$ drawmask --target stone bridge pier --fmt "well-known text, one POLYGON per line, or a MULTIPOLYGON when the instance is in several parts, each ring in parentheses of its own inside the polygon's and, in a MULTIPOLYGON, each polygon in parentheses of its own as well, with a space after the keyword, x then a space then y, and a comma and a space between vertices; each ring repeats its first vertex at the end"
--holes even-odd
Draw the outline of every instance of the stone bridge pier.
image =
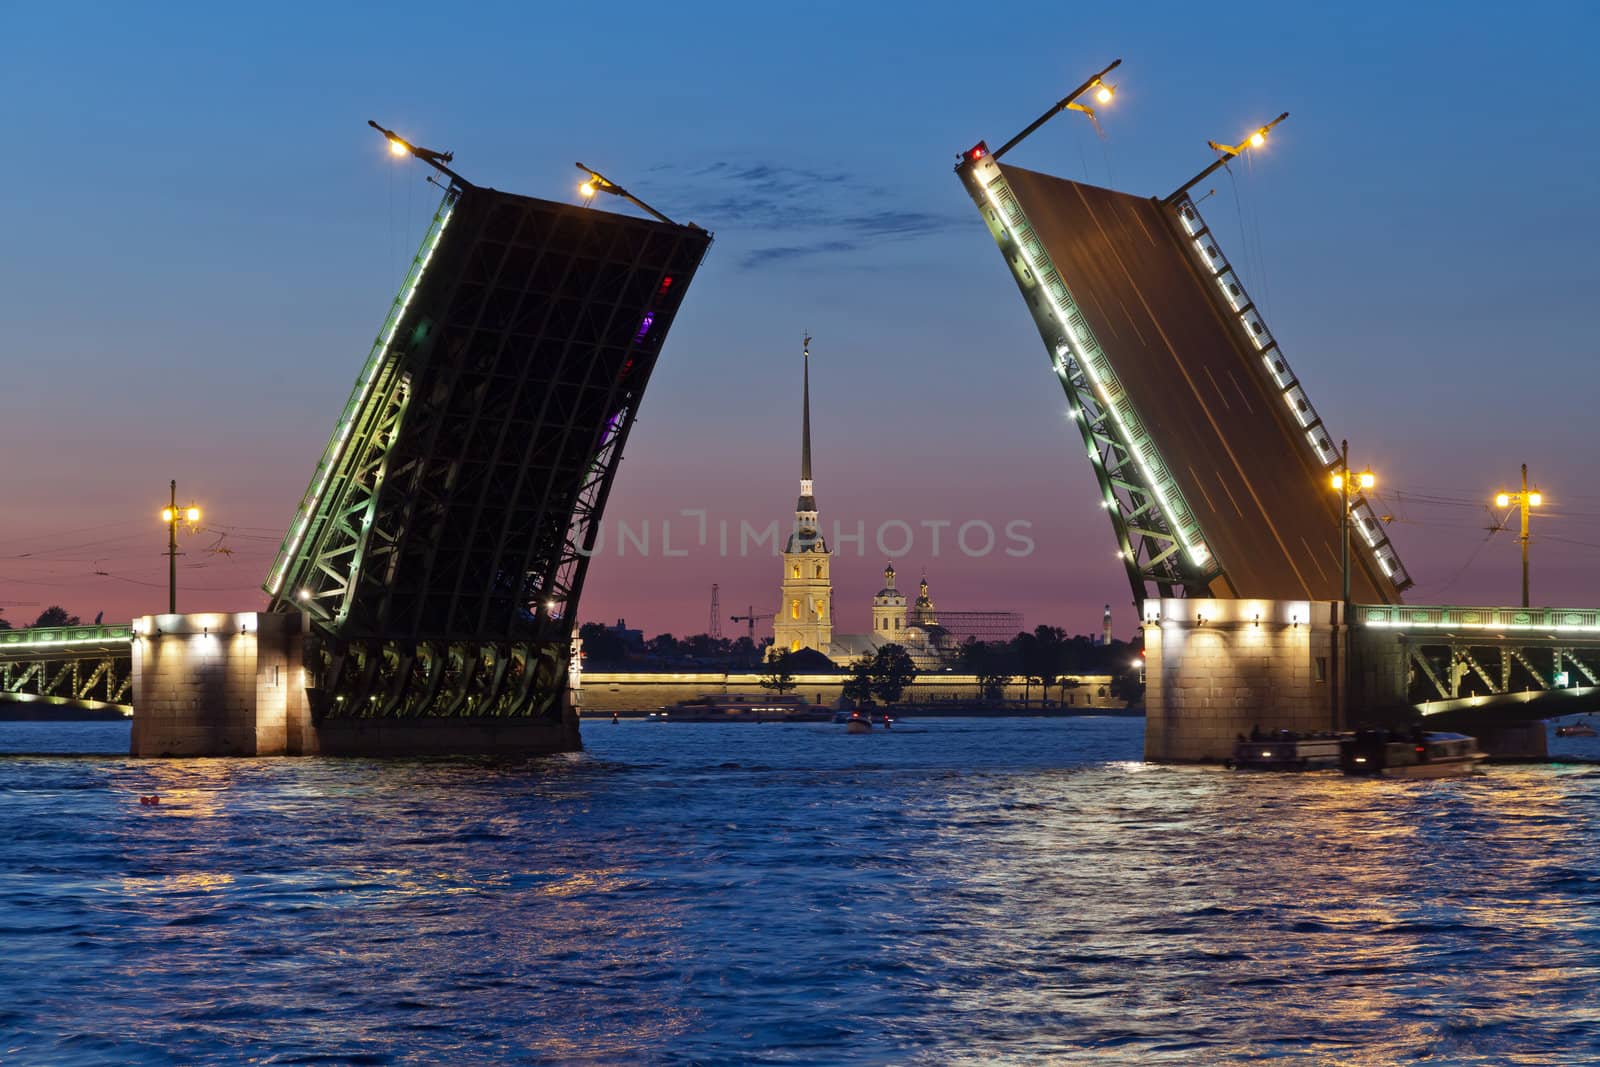
MULTIPOLYGON (((1425 683, 1440 674, 1421 657, 1419 637, 1382 618, 1376 626, 1366 619, 1369 613, 1425 613, 1439 609, 1352 607, 1352 626, 1344 626, 1340 601, 1170 598, 1146 601, 1143 626, 1146 654, 1146 759, 1158 761, 1218 761, 1230 757, 1236 737, 1252 730, 1337 731, 1365 724, 1428 722, 1433 728, 1461 730, 1477 737, 1486 752, 1510 758, 1543 758, 1547 753, 1542 715, 1583 709, 1559 703, 1557 692, 1579 699, 1592 690, 1575 687, 1557 691, 1535 671, 1521 681, 1508 670, 1496 678, 1480 670, 1482 692, 1453 701, 1429 701, 1425 683)), ((1497 631, 1473 638, 1473 645, 1489 642, 1528 642, 1497 631)), ((1562 648, 1567 663, 1584 664, 1569 646, 1562 648)), ((1509 649, 1506 658, 1529 663, 1526 653, 1509 649)), ((1549 639, 1570 646, 1577 638, 1552 635, 1549 639)))
POLYGON ((132 653, 134 703, 131 754, 136 757, 197 756, 278 756, 316 751, 307 699, 303 645, 307 629, 304 614, 249 613, 152 614, 135 620, 132 653))

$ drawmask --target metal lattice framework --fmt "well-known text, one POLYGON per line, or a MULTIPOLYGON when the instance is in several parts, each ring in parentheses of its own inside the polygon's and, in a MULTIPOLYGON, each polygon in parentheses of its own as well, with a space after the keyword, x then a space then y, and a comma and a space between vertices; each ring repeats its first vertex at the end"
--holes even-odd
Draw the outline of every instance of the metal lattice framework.
POLYGON ((993 157, 964 161, 957 169, 1013 272, 1051 358, 1051 366, 1062 387, 1097 477, 1103 505, 1111 518, 1120 554, 1138 603, 1148 596, 1203 595, 1220 570, 1205 544, 1199 526, 1113 368, 993 157))
POLYGON ((1600 610, 1562 609, 1400 605, 1357 607, 1357 623, 1368 630, 1393 632, 1404 648, 1408 680, 1408 699, 1426 714, 1464 713, 1480 709, 1503 710, 1520 703, 1534 716, 1565 714, 1572 709, 1561 705, 1577 702, 1600 706, 1600 610))
POLYGON ((457 180, 444 197, 336 426, 265 584, 275 610, 306 610, 316 636, 311 697, 321 716, 533 716, 561 714, 567 690, 572 624, 600 516, 645 387, 684 294, 710 242, 702 229, 587 209, 485 189, 457 180))
POLYGON ((0 700, 43 703, 83 708, 112 708, 131 715, 131 625, 54 627, 0 631, 0 700))

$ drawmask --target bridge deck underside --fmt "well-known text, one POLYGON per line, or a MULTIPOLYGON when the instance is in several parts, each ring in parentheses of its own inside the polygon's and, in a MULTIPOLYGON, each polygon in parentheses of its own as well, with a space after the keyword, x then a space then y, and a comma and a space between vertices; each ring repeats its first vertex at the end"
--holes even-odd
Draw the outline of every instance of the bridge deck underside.
MULTIPOLYGON (((1214 589, 1218 594, 1279 599, 1338 599, 1342 586, 1337 502, 1290 421, 1281 392, 1258 365, 1260 358, 1236 325, 1224 319, 1190 255, 1171 228, 1162 203, 1009 166, 1002 172, 1110 360, 1202 529, 1209 549, 1221 564, 1228 587, 1214 589)), ((1394 585, 1371 572, 1357 533, 1352 531, 1352 598, 1372 604, 1394 601, 1394 585)))
POLYGON ((669 328, 711 238, 703 230, 467 186, 448 195, 382 344, 358 380, 347 416, 319 467, 285 547, 281 575, 268 581, 277 609, 308 612, 322 658, 312 672, 312 706, 318 715, 389 717, 555 714, 564 693, 570 640, 592 541, 630 428, 669 328))

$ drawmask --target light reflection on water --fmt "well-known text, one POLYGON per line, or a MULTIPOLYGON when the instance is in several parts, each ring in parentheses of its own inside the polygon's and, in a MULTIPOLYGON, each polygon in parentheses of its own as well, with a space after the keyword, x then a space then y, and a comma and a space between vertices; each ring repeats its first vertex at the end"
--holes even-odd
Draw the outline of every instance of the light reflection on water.
MULTIPOLYGON (((533 761, 130 761, 117 758, 0 758, 0 1063, 281 1061, 649 1063, 1034 1062, 1586 1063, 1599 1061, 1600 772, 1589 768, 1495 768, 1483 779, 1404 783, 1147 766, 1138 762, 1139 719, 926 721, 863 739, 821 726, 586 725, 586 754, 533 761)), ((121 723, 31 727, 29 747, 60 751, 127 744, 121 723)))

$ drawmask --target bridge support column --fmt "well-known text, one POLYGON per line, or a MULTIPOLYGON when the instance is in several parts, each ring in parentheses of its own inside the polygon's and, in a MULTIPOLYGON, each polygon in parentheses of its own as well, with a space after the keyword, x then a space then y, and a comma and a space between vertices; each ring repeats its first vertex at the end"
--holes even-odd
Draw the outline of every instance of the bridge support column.
POLYGON ((152 615, 135 620, 132 653, 133 722, 130 753, 136 757, 225 756, 262 756, 300 754, 315 744, 306 698, 303 659, 305 619, 301 614, 197 613, 181 615, 152 615))
POLYGON ((1145 759, 1156 761, 1219 761, 1231 757, 1236 737, 1254 729, 1311 732, 1338 728, 1334 681, 1337 602, 1183 598, 1146 601, 1144 626, 1147 682, 1145 759))

